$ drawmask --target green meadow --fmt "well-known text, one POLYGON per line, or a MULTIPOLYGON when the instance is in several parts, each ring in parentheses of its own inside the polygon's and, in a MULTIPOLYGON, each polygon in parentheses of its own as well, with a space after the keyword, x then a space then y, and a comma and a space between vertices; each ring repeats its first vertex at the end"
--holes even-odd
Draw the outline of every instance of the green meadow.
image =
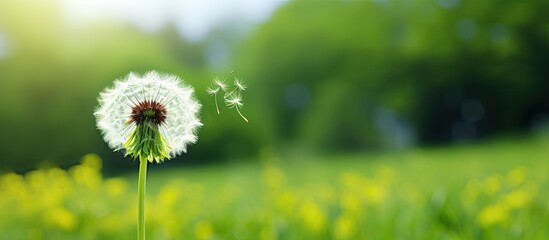
MULTIPOLYGON (((439 148, 419 148, 399 152, 319 156, 307 155, 280 156, 269 150, 264 150, 258 159, 213 165, 171 168, 153 165, 149 169, 147 203, 147 237, 151 239, 547 239, 549 235, 548 169, 549 143, 548 138, 528 138, 520 140, 497 140, 471 145, 466 144, 439 148)), ((57 168, 38 169, 22 175, 11 173, 0 175, 0 239, 132 239, 136 238, 135 221, 137 212, 136 201, 136 174, 109 177, 102 175, 102 160, 96 155, 90 154, 83 157, 80 164, 65 170, 57 168)))

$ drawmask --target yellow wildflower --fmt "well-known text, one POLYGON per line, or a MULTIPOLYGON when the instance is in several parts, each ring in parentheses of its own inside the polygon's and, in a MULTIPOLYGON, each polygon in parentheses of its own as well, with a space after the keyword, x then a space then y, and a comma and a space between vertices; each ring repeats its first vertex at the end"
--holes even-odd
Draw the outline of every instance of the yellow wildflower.
POLYGON ((325 227, 326 222, 326 218, 325 214, 321 208, 318 204, 312 201, 308 200, 301 206, 300 213, 302 217, 302 219, 307 227, 314 232, 318 232, 322 231, 325 227))
POLYGON ((286 177, 283 171, 278 167, 273 165, 269 165, 264 168, 262 173, 264 182, 265 182, 268 187, 275 188, 280 187, 284 185, 286 181, 286 177))
POLYGON ((483 208, 477 216, 477 222, 483 227, 489 227, 506 222, 509 218, 507 210, 504 205, 497 204, 495 205, 491 205, 484 208, 483 208))
POLYGON ((214 233, 213 228, 209 222, 205 221, 201 221, 196 224, 194 228, 195 236, 198 239, 210 239, 212 238, 214 233))
POLYGON ((527 168, 523 166, 519 166, 521 167, 517 167, 508 172, 508 173, 506 176, 506 180, 509 185, 509 186, 514 187, 518 186, 526 180, 527 172, 527 168))
POLYGON ((484 191, 486 194, 491 196, 492 195, 496 194, 501 188, 501 178, 503 178, 499 175, 493 175, 484 180, 484 191))
POLYGON ((341 215, 343 216, 338 217, 335 223, 333 231, 333 235, 334 239, 350 239, 354 237, 356 233, 357 228, 355 219, 351 216, 346 214, 341 215))
POLYGON ((123 196, 127 189, 127 183, 126 179, 119 177, 115 178, 112 178, 105 181, 104 184, 106 191, 109 196, 123 196))
POLYGON ((374 183, 367 186, 364 190, 364 195, 367 201, 373 205, 378 205, 385 201, 386 197, 387 194, 385 189, 379 184, 374 183))
POLYGON ((46 223, 50 224, 61 229, 66 231, 70 231, 75 229, 77 224, 77 220, 78 220, 74 214, 68 210, 62 207, 55 207, 46 211, 44 216, 46 223))
POLYGON ((530 192, 526 190, 521 189, 517 189, 507 194, 504 198, 504 202, 505 206, 511 209, 519 209, 524 207, 528 205, 528 204, 531 200, 532 196, 530 192))

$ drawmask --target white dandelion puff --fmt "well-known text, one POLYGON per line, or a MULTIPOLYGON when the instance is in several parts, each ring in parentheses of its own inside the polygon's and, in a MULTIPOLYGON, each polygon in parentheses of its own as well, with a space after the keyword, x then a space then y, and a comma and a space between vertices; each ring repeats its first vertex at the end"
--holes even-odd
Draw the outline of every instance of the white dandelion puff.
POLYGON ((197 142, 196 132, 202 124, 198 116, 201 106, 193 96, 193 88, 184 84, 178 77, 171 75, 162 75, 153 71, 141 76, 130 73, 124 79, 115 81, 114 86, 103 91, 99 98, 99 106, 94 114, 97 120, 97 127, 101 130, 104 140, 115 150, 123 150, 126 154, 135 158, 146 159, 151 162, 159 163, 166 159, 172 158, 186 151, 188 145, 197 142))

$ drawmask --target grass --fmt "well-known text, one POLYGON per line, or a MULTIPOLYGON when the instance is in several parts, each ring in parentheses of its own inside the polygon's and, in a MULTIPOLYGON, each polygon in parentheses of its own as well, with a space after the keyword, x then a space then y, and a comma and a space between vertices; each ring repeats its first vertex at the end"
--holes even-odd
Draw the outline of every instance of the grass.
POLYGON ((328 182, 337 182, 341 174, 347 171, 352 171, 365 176, 373 177, 381 169, 390 169, 398 173, 400 178, 411 179, 423 188, 432 190, 437 187, 447 187, 451 185, 462 185, 473 179, 480 179, 497 173, 504 174, 513 168, 519 166, 528 167, 530 175, 546 179, 549 172, 549 140, 542 138, 518 140, 500 140, 448 147, 428 148, 418 148, 408 151, 392 153, 374 154, 364 154, 358 153, 321 156, 287 156, 283 157, 272 154, 263 154, 257 161, 252 161, 186 168, 168 168, 163 165, 152 166, 148 182, 152 192, 176 178, 184 178, 189 181, 200 183, 208 187, 220 186, 228 182, 238 184, 246 188, 255 189, 263 187, 260 181, 254 181, 262 178, 262 171, 266 165, 275 165, 282 169, 290 185, 303 185, 319 181, 328 182))
MULTIPOLYGON (((147 235, 149 239, 424 239, 549 239, 548 169, 549 143, 548 138, 530 138, 519 140, 500 140, 469 145, 414 150, 382 154, 342 154, 318 156, 280 156, 266 151, 255 161, 187 168, 170 168, 168 164, 150 166, 147 190, 147 235)), ((25 175, 7 174, 0 176, 0 210, 3 214, 0 224, 0 239, 136 239, 136 174, 115 178, 102 178, 100 170, 100 160, 95 154, 83 157, 83 163, 68 170, 52 169, 36 170, 25 175)))

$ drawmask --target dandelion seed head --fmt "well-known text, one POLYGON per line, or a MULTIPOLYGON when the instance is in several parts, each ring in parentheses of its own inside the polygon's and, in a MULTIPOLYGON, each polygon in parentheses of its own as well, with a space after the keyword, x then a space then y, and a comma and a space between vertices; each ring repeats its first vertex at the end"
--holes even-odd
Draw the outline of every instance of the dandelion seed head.
POLYGON ((160 103, 156 101, 150 100, 146 100, 141 102, 137 105, 133 106, 131 116, 129 120, 131 122, 135 122, 136 125, 142 124, 147 121, 153 122, 155 124, 159 126, 163 124, 166 118, 166 114, 167 112, 165 106, 160 103))
POLYGON ((214 95, 218 93, 220 89, 219 87, 208 87, 206 90, 206 92, 210 95, 214 95))
POLYGON ((225 100, 226 105, 231 108, 236 107, 242 107, 243 105, 242 95, 236 92, 226 97, 225 100))
POLYGON ((235 86, 238 90, 243 91, 247 89, 247 87, 241 79, 237 78, 235 78, 234 83, 235 86))
MULTIPOLYGON (((152 71, 142 76, 132 73, 128 74, 125 78, 115 81, 114 86, 103 91, 99 97, 99 106, 94 113, 97 121, 97 127, 101 130, 104 139, 113 150, 129 150, 127 144, 135 130, 140 126, 147 124, 158 130, 160 137, 166 144, 165 150, 169 156, 154 158, 157 162, 174 157, 186 151, 188 145, 197 142, 196 132, 202 124, 198 116, 201 106, 193 97, 193 88, 186 85, 178 77, 171 75, 165 75, 152 71)), ((151 156, 145 156, 151 161, 151 156)))
POLYGON ((216 77, 213 82, 213 84, 219 88, 220 89, 224 91, 227 89, 227 86, 223 79, 216 77))

